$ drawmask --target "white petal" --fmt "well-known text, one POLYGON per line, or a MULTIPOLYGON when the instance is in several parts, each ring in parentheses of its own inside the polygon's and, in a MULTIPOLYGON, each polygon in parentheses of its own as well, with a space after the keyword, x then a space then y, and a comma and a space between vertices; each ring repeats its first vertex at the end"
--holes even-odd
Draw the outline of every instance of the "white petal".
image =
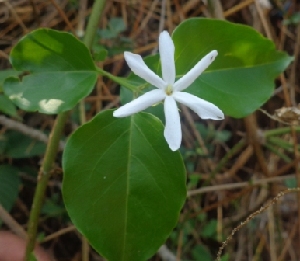
POLYGON ((166 95, 164 91, 160 89, 155 89, 153 90, 148 92, 128 103, 122 106, 118 109, 113 112, 113 116, 116 117, 126 117, 138 112, 139 112, 149 107, 154 104, 158 103, 164 99, 166 95))
POLYGON ((174 44, 172 39, 167 31, 164 31, 160 34, 159 39, 159 50, 161 62, 162 70, 162 77, 164 81, 168 84, 173 85, 175 81, 176 74, 175 69, 174 55, 175 49, 174 44))
POLYGON ((174 99, 178 102, 183 104, 187 106, 191 109, 196 113, 203 119, 208 119, 219 120, 224 119, 224 115, 222 111, 215 105, 211 103, 197 97, 191 94, 184 92, 174 92, 173 95, 174 99))
POLYGON ((199 61, 189 72, 177 81, 174 85, 174 90, 179 91, 181 91, 185 89, 191 85, 200 75, 215 59, 218 53, 216 50, 213 50, 199 61))
POLYGON ((181 143, 182 137, 181 127, 180 122, 180 117, 176 103, 176 101, 170 96, 165 97, 164 108, 166 121, 164 133, 165 138, 171 150, 175 151, 179 149, 181 143))
POLYGON ((164 89, 167 84, 157 75, 152 71, 148 67, 143 60, 140 55, 135 54, 128 52, 124 52, 124 57, 128 65, 134 73, 156 87, 162 89, 164 89))

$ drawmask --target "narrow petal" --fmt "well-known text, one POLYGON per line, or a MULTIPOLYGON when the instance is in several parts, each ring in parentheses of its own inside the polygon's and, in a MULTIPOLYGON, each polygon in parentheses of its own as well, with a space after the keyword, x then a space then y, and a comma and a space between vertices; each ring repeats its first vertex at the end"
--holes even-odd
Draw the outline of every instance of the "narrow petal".
POLYGON ((174 55, 175 49, 174 44, 172 39, 167 31, 164 31, 160 34, 159 39, 159 50, 161 62, 162 70, 162 77, 164 81, 168 84, 173 85, 175 81, 176 73, 175 68, 174 55))
POLYGON ((213 50, 199 61, 189 72, 177 81, 174 85, 174 90, 179 91, 181 91, 185 89, 191 85, 200 75, 215 59, 218 53, 216 50, 213 50))
POLYGON ((174 151, 178 150, 180 146, 182 138, 181 126, 180 123, 180 117, 176 103, 176 101, 171 96, 167 96, 165 99, 164 105, 164 109, 166 121, 164 133, 165 138, 171 150, 174 151))
POLYGON ((113 116, 116 117, 126 117, 138 112, 139 112, 149 107, 154 104, 158 103, 164 99, 166 95, 164 91, 159 89, 155 89, 153 90, 148 92, 128 103, 122 106, 118 109, 114 111, 113 116))
POLYGON ((191 94, 184 92, 174 92, 173 95, 174 99, 178 102, 183 104, 187 106, 191 109, 196 113, 203 119, 208 119, 219 120, 224 119, 224 115, 222 111, 215 105, 211 103, 197 97, 191 94))
POLYGON ((124 52, 124 57, 128 65, 133 72, 137 75, 158 88, 163 89, 164 89, 167 84, 157 75, 152 71, 148 67, 143 60, 140 55, 135 54, 128 52, 124 52))

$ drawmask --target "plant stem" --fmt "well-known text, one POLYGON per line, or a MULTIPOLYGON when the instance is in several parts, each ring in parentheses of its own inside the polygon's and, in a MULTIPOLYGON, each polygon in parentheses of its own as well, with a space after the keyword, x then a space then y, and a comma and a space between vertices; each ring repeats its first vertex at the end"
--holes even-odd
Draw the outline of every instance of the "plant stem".
MULTIPOLYGON (((214 178, 217 173, 226 165, 229 159, 242 150, 245 145, 246 145, 246 141, 243 139, 242 139, 230 149, 222 159, 221 159, 216 167, 211 173, 208 180, 209 181, 214 178)), ((209 183, 205 183, 206 186, 209 183)))
POLYGON ((44 198, 44 196, 48 181, 51 175, 53 164, 57 153, 61 135, 69 112, 65 112, 58 115, 55 122, 49 138, 48 146, 47 146, 44 158, 42 165, 38 174, 37 186, 34 197, 29 219, 28 232, 27 244, 26 248, 25 261, 29 261, 35 245, 37 232, 38 220, 40 212, 44 198))
MULTIPOLYGON (((264 131, 264 136, 267 137, 271 136, 280 135, 286 134, 291 132, 291 127, 284 127, 282 128, 281 128, 269 130, 264 131)), ((295 129, 296 132, 300 132, 300 126, 296 126, 295 129)))
MULTIPOLYGON (((57 152, 62 131, 65 125, 66 120, 69 112, 65 112, 58 115, 52 130, 50 136, 43 162, 38 175, 37 187, 35 193, 31 210, 30 215, 28 226, 28 236, 24 261, 29 261, 35 245, 37 232, 38 220, 40 213, 46 190, 48 181, 51 175, 53 165, 57 152)), ((96 0, 94 3, 87 27, 86 33, 84 38, 84 42, 88 49, 90 50, 92 46, 95 35, 97 30, 98 24, 104 8, 106 0, 96 0)))
POLYGON ((290 163, 293 161, 290 158, 283 153, 282 153, 274 146, 272 145, 274 144, 268 143, 267 143, 263 145, 276 155, 283 159, 286 163, 290 163))
POLYGON ((121 77, 118 77, 113 75, 98 67, 97 70, 99 74, 105 76, 110 79, 117 83, 118 83, 128 89, 134 92, 135 91, 137 90, 137 87, 133 85, 130 84, 128 80, 121 77))
MULTIPOLYGON (((97 32, 98 24, 103 12, 105 6, 106 0, 96 0, 93 5, 92 10, 86 30, 83 41, 86 46, 89 50, 91 50, 93 45, 94 39, 97 32)), ((86 122, 85 111, 85 103, 82 99, 79 103, 79 110, 80 120, 83 124, 84 123, 86 122)))
POLYGON ((89 20, 84 37, 83 41, 89 50, 91 50, 96 33, 98 28, 98 24, 103 12, 105 6, 106 0, 95 0, 95 1, 92 8, 92 12, 89 18, 89 20))

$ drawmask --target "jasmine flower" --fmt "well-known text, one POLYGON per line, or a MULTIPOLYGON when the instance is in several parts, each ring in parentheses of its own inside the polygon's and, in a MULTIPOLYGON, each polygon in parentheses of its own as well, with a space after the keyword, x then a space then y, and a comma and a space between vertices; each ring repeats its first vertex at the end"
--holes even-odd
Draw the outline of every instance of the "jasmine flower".
POLYGON ((159 37, 159 49, 162 71, 162 79, 147 67, 141 56, 130 52, 125 52, 124 57, 128 65, 134 73, 149 83, 157 88, 146 93, 134 100, 122 106, 113 113, 114 117, 126 117, 143 110, 159 102, 164 101, 164 110, 166 122, 164 132, 164 136, 171 150, 178 150, 181 144, 182 136, 180 121, 180 117, 176 102, 182 103, 190 108, 203 119, 210 119, 219 120, 224 119, 224 114, 218 107, 211 103, 188 93, 182 91, 191 85, 200 75, 214 60, 218 53, 215 49, 205 56, 185 75, 175 82, 176 74, 174 56, 175 49, 173 41, 167 31, 163 31, 159 37))

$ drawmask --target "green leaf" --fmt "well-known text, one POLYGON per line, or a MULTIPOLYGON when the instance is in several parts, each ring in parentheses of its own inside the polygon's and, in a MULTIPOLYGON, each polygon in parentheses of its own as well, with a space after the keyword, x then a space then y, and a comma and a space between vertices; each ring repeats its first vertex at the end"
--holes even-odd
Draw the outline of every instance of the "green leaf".
POLYGON ((96 69, 89 52, 82 42, 78 41, 75 37, 68 33, 55 31, 48 29, 39 29, 28 34, 20 40, 12 50, 10 58, 12 64, 16 70, 28 71, 32 74, 23 77, 21 82, 15 78, 10 78, 5 81, 4 88, 5 94, 21 108, 28 111, 37 111, 50 114, 58 113, 72 109, 78 102, 92 91, 97 78, 97 74, 96 69))
POLYGON ((211 65, 186 91, 213 103, 220 107, 226 114, 235 117, 242 117, 249 114, 261 106, 272 94, 274 90, 274 80, 290 63, 293 59, 286 54, 275 50, 275 44, 258 33, 257 31, 250 27, 219 20, 199 19, 189 19, 184 22, 174 31, 173 38, 176 48, 176 52, 175 56, 177 68, 177 75, 184 75, 198 61, 211 50, 218 50, 219 54, 216 59, 211 65), (199 32, 205 36, 199 42, 199 32))
POLYGON ((15 77, 19 76, 22 72, 13 70, 3 70, 5 71, 0 71, 0 92, 4 91, 3 90, 3 85, 6 78, 11 77, 15 77))
POLYGON ((18 117, 16 107, 9 98, 8 98, 4 95, 0 94, 0 111, 14 117, 18 117))
POLYGON ((40 155, 44 153, 47 145, 39 141, 33 139, 19 132, 15 131, 7 131, 5 134, 5 145, 4 150, 3 152, 6 157, 13 158, 28 158, 34 156, 40 155))
POLYGON ((122 17, 121 18, 117 17, 110 19, 109 26, 111 29, 118 33, 122 32, 122 31, 126 30, 126 26, 122 17))
POLYGON ((43 206, 40 212, 48 217, 58 217, 65 213, 66 211, 64 205, 62 204, 58 194, 53 194, 51 197, 46 199, 43 206))
POLYGON ((113 39, 118 37, 119 33, 120 33, 125 30, 126 30, 126 26, 124 22, 123 18, 116 18, 118 17, 110 19, 109 24, 107 29, 103 29, 98 31, 100 38, 105 39, 113 39))
MULTIPOLYGON (((247 26, 231 23, 226 21, 201 18, 192 18, 186 20, 177 27, 172 35, 175 46, 175 57, 177 80, 184 75, 204 56, 212 50, 218 50, 218 55, 216 59, 189 88, 188 87, 185 91, 204 99, 217 105, 226 115, 234 117, 243 117, 253 112, 269 99, 274 90, 274 79, 290 64, 293 59, 283 52, 277 51, 273 42, 265 38, 252 28, 247 26)), ((157 55, 145 59, 146 64, 151 68, 159 75, 161 75, 161 70, 159 62, 159 56, 157 55)), ((142 94, 145 89, 141 88, 150 85, 142 81, 135 88, 143 90, 138 93, 142 94)))
POLYGON ((297 186, 297 180, 294 178, 290 178, 292 179, 287 179, 284 181, 285 185, 289 188, 296 188, 297 186))
POLYGON ((300 12, 296 12, 289 17, 284 19, 283 22, 284 25, 297 24, 300 22, 300 12))
POLYGON ((111 109, 100 113, 91 121, 76 130, 68 140, 63 156, 64 177, 63 182, 63 196, 67 210, 75 226, 86 236, 93 247, 106 258, 110 261, 144 261, 151 257, 163 243, 174 227, 178 219, 180 210, 186 198, 186 180, 184 166, 179 152, 171 152, 163 136, 163 124, 155 117, 146 113, 140 113, 130 117, 122 118, 113 118, 111 109))
POLYGON ((217 220, 214 219, 208 222, 208 223, 204 225, 201 231, 201 236, 205 238, 214 238, 216 234, 217 230, 217 220))
POLYGON ((229 254, 227 253, 222 256, 221 257, 221 261, 228 261, 229 259, 229 254))
POLYGON ((96 61, 104 61, 107 56, 108 52, 103 46, 97 43, 98 44, 94 44, 93 49, 93 57, 95 60, 96 61))
POLYGON ((197 245, 192 251, 192 255, 195 260, 209 261, 213 261, 213 259, 209 251, 205 246, 201 245, 197 245))
MULTIPOLYGON (((5 209, 9 212, 13 206, 18 196, 20 181, 18 174, 18 170, 15 168, 11 166, 7 165, 0 165, 0 203, 3 207, 5 209)), ((1 225, 1 218, 0 220, 0 227, 1 225)))

